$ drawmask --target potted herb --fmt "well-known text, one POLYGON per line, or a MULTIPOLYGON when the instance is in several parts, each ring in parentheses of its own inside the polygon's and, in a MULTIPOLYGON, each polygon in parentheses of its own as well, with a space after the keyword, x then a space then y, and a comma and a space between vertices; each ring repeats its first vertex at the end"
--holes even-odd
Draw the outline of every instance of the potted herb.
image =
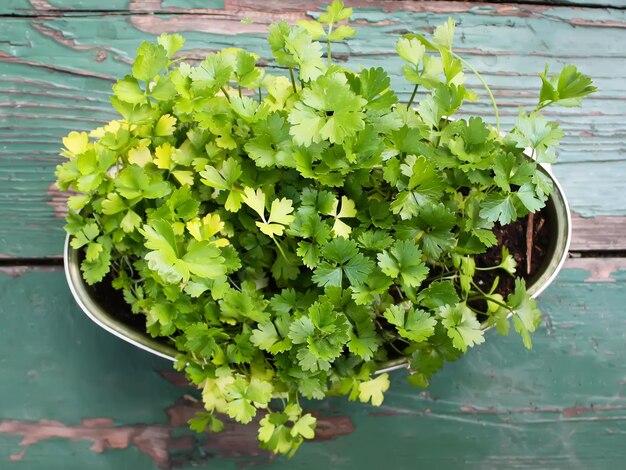
POLYGON ((284 22, 270 26, 268 39, 279 74, 257 67, 257 56, 240 49, 226 49, 193 66, 172 58, 185 42, 179 35, 161 35, 157 44, 142 43, 130 74, 114 84, 111 102, 122 118, 88 133, 71 132, 64 140, 66 161, 57 168, 58 186, 78 192, 69 198, 67 262, 68 280, 81 306, 105 328, 146 349, 176 359, 176 367, 201 389, 206 411, 190 422, 195 429, 221 430, 220 413, 247 424, 263 409, 258 435, 262 445, 276 453, 293 453, 303 440, 314 437, 315 418, 301 409, 299 398, 319 399, 336 394, 380 406, 389 385, 387 370, 408 365, 411 383, 424 388, 435 371, 485 340, 484 331, 490 326, 507 335, 510 318, 527 347, 541 319, 533 297, 550 281, 566 256, 569 233, 567 205, 555 179, 540 165, 553 162, 561 131, 539 113, 547 105, 575 106, 596 88, 572 65, 553 75, 543 72, 538 106, 530 113, 521 110, 513 131, 501 133, 497 107, 493 102, 495 128, 478 117, 453 120, 464 101, 477 99, 464 85, 464 67, 478 73, 452 50, 454 22, 437 27, 431 40, 413 33, 399 38, 395 49, 404 62, 403 75, 414 87, 409 103, 399 103, 384 68, 352 70, 332 62, 332 42, 345 41, 356 32, 346 23, 352 11, 336 0, 318 19, 291 26, 284 22), (104 307, 112 298, 107 286, 119 291, 132 314, 120 306, 104 307), (419 88, 427 94, 415 102, 419 88))

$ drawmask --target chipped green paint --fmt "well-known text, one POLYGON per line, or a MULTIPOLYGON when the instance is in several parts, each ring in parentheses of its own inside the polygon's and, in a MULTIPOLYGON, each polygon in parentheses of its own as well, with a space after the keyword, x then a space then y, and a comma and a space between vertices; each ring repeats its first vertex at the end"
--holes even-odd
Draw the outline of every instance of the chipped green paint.
MULTIPOLYGON (((112 80, 129 72, 131 59, 141 40, 153 38, 163 30, 180 31, 188 38, 189 57, 198 58, 210 50, 236 45, 248 48, 267 58, 269 53, 262 36, 268 23, 282 17, 274 5, 240 1, 226 4, 226 9, 218 14, 105 15, 93 14, 0 19, 5 40, 0 42, 0 220, 0 255, 25 257, 60 255, 63 223, 58 216, 64 202, 51 185, 61 137, 71 130, 85 130, 116 117, 108 102, 112 80), (244 25, 239 21, 248 15, 256 22, 244 25)), ((401 98, 407 100, 409 91, 399 78, 400 64, 391 54, 399 30, 426 30, 452 16, 459 22, 459 49, 488 79, 502 108, 503 124, 510 127, 520 105, 529 106, 535 99, 539 83, 535 73, 548 61, 554 68, 571 61, 594 78, 601 91, 587 101, 583 110, 562 108, 552 114, 567 133, 556 174, 561 177, 575 211, 585 216, 626 214, 626 206, 621 187, 626 163, 626 113, 622 104, 626 96, 626 64, 623 46, 626 40, 626 10, 555 8, 541 6, 431 2, 427 3, 387 2, 383 9, 355 9, 361 32, 348 46, 340 47, 336 56, 345 59, 347 65, 358 62, 366 66, 384 65, 395 72, 393 82, 403 90, 401 98)), ((477 90, 481 100, 466 107, 467 113, 489 114, 488 100, 475 79, 469 76, 469 84, 477 90)), ((160 1, 146 0, 134 2, 116 1, 106 8, 158 8, 163 7, 160 1)), ((37 1, 32 4, 80 9, 88 3, 78 0, 37 1)), ((289 17, 292 21, 316 10, 314 2, 298 7, 291 6, 289 17)), ((18 9, 31 2, 11 1, 2 8, 18 9)), ((191 0, 182 6, 197 7, 197 0, 191 0)))
MULTIPOLYGON (((623 458, 623 438, 626 431, 626 392, 623 365, 626 361, 623 311, 626 271, 613 272, 614 282, 588 283, 589 271, 567 268, 539 300, 546 316, 534 339, 534 350, 526 351, 516 336, 502 338, 491 332, 487 343, 455 363, 449 364, 434 379, 428 393, 420 393, 405 383, 403 373, 394 373, 392 386, 382 407, 375 408, 335 399, 309 404, 323 417, 344 416, 342 423, 352 423, 339 438, 306 444, 292 460, 278 459, 266 466, 273 469, 376 468, 388 465, 392 454, 394 469, 431 468, 620 468, 623 458)), ((158 373, 171 365, 134 348, 97 328, 73 303, 61 271, 28 271, 15 278, 0 273, 0 300, 3 306, 4 327, 0 331, 0 352, 3 379, 0 383, 0 468, 10 468, 11 455, 24 470, 132 468, 137 470, 158 469, 146 448, 159 451, 161 467, 235 469, 246 463, 269 463, 268 456, 255 450, 254 436, 230 429, 230 441, 220 441, 217 434, 200 438, 184 437, 184 407, 179 399, 187 390, 175 387, 158 373), (81 439, 58 438, 20 445, 20 437, 6 431, 7 420, 40 429, 50 425, 39 420, 57 420, 64 430, 82 426, 81 439), (125 429, 133 430, 135 440, 142 430, 150 430, 150 445, 142 449, 120 437, 125 429), (103 442, 116 443, 118 449, 91 450, 93 429, 105 429, 103 442)))
POLYGON ((224 0, 163 0, 161 4, 161 8, 166 9, 172 9, 176 11, 182 11, 190 9, 224 9, 224 0))
MULTIPOLYGON (((105 5, 98 5, 98 8, 94 8, 93 0, 5 0, 0 9, 0 14, 19 13, 30 9, 42 12, 49 10, 80 11, 91 11, 95 9, 101 11, 127 11, 131 9, 135 11, 140 8, 151 11, 161 11, 172 10, 177 11, 191 9, 224 8, 224 0, 108 0, 105 5)), ((563 6, 594 6, 610 8, 625 8, 622 0, 524 0, 518 3, 526 3, 540 5, 563 6)), ((275 8, 285 8, 284 3, 276 0, 265 2, 275 8)), ((228 2, 232 5, 248 5, 255 0, 240 0, 228 2)), ((364 1, 346 0, 346 4, 352 6, 363 6, 364 1)), ((453 2, 438 0, 434 0, 449 8, 453 8, 453 2)), ((512 3, 505 0, 494 0, 489 3, 512 3)), ((320 1, 314 2, 310 1, 306 3, 324 4, 329 1, 320 1)), ((485 3, 484 0, 465 0, 476 3, 485 3)), ((386 0, 387 4, 390 0, 386 0)))

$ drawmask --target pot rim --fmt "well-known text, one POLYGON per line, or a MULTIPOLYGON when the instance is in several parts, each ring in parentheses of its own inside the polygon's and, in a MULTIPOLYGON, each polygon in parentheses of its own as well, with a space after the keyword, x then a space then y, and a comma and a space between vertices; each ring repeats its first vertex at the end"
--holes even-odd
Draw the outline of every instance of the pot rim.
MULTIPOLYGON (((149 336, 146 332, 141 333, 133 329, 124 323, 114 318, 94 300, 88 291, 80 270, 78 259, 78 251, 70 246, 71 235, 67 234, 65 238, 63 259, 65 276, 72 295, 79 306, 88 317, 103 329, 123 340, 143 350, 172 361, 176 360, 177 350, 149 336)), ((561 184, 552 172, 551 165, 541 163, 537 165, 549 176, 554 186, 550 199, 560 199, 560 214, 563 218, 566 234, 565 240, 557 240, 558 245, 554 253, 560 257, 555 266, 551 266, 545 271, 550 271, 547 276, 542 275, 529 286, 528 290, 532 298, 537 298, 554 280, 558 275, 568 257, 572 234, 572 227, 570 207, 561 184)), ((409 368, 409 361, 407 357, 382 362, 374 374, 380 374, 401 369, 409 368)), ((484 332, 493 327, 483 327, 484 332)), ((557 234, 562 230, 554 229, 557 234)))
POLYGON ((114 318, 92 298, 82 277, 77 258, 78 251, 70 246, 71 235, 67 233, 64 244, 64 271, 70 291, 76 302, 86 315, 99 326, 115 336, 141 349, 174 362, 177 350, 148 336, 147 333, 141 334, 133 330, 122 322, 114 318))

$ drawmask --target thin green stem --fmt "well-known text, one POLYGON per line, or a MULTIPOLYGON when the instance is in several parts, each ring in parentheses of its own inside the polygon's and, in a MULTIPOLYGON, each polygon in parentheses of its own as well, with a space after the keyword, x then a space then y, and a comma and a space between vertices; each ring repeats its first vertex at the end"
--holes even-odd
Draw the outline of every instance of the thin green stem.
POLYGON ((230 98, 228 93, 224 87, 221 87, 220 90, 222 91, 226 98, 229 103, 230 103, 230 98))
POLYGON ((475 288, 476 288, 478 292, 486 298, 489 296, 489 295, 484 292, 475 282, 471 281, 471 285, 475 288))
POLYGON ((501 268, 501 265, 496 265, 498 266, 486 267, 475 267, 476 270, 481 271, 486 271, 495 270, 501 268))
POLYGON ((240 85, 238 85, 238 93, 240 98, 242 98, 242 89, 240 85))
POLYGON ((274 237, 271 237, 275 244, 285 261, 289 262, 289 261, 280 245, 274 237))
POLYGON ((397 352, 398 354, 403 355, 403 352, 394 345, 393 342, 389 342, 388 345, 389 346, 397 352))
POLYGON ((294 75, 293 70, 293 68, 289 67, 289 72, 292 85, 294 93, 297 93, 297 89, 294 75))
POLYGON ((553 103, 553 101, 549 100, 551 101, 548 101, 543 104, 539 103, 535 108, 533 112, 537 112, 547 107, 553 103))
POLYGON ((459 60, 469 69, 471 70, 473 74, 477 77, 484 87, 490 98, 494 112, 496 123, 496 129, 499 134, 500 130, 500 121, 498 109, 494 96, 490 89, 488 85, 482 76, 471 64, 455 53, 451 51, 452 55, 459 60))
POLYGON ((415 84, 412 94, 408 103, 407 104, 407 110, 409 110, 414 100, 418 88, 418 84, 415 84))

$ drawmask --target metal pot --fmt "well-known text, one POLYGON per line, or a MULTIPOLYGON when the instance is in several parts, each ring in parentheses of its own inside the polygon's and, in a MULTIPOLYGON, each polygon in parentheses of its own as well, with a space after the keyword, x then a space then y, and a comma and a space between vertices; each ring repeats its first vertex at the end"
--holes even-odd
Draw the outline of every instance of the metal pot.
MULTIPOLYGON (((161 357, 173 360, 177 353, 175 348, 161 340, 153 338, 141 329, 135 328, 119 320, 102 306, 93 294, 93 287, 89 287, 83 279, 80 269, 80 251, 70 247, 70 235, 65 239, 64 256, 64 262, 66 277, 71 293, 78 304, 87 316, 104 329, 127 342, 161 357)), ((565 197, 562 187, 552 173, 549 167, 539 165, 539 169, 553 181, 554 189, 546 204, 546 221, 550 235, 550 242, 542 265, 534 279, 530 279, 527 285, 527 291, 535 298, 539 295, 549 286, 559 273, 567 257, 571 238, 571 217, 568 203, 565 197)), ((381 373, 408 367, 408 358, 401 358, 381 363, 377 373, 381 373)))

